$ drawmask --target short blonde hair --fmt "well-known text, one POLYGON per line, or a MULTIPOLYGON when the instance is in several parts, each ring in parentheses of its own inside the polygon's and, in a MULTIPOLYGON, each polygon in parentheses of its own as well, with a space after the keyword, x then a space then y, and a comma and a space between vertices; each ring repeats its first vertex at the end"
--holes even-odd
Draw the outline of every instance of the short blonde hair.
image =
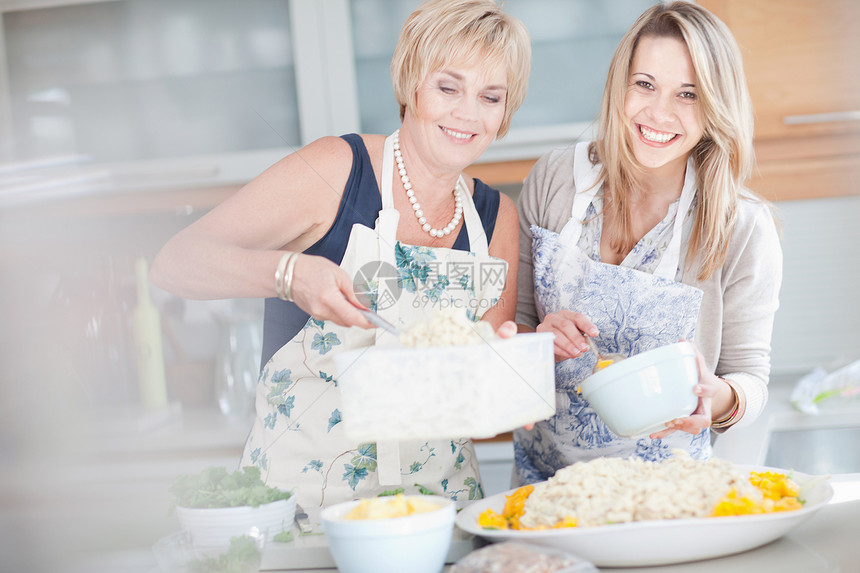
POLYGON ((613 237, 612 246, 621 250, 632 248, 635 242, 630 225, 628 191, 636 186, 636 179, 642 168, 635 159, 628 139, 624 108, 632 60, 641 37, 672 37, 682 40, 688 48, 695 73, 700 117, 704 130, 701 140, 691 152, 697 171, 698 201, 696 221, 690 239, 687 261, 691 262, 697 252, 703 259, 698 275, 703 281, 723 264, 734 224, 738 199, 754 165, 752 106, 743 69, 741 53, 733 36, 725 24, 701 6, 685 1, 654 5, 641 15, 620 42, 610 67, 602 103, 598 137, 593 148, 593 159, 602 163, 605 191, 611 198, 611 208, 621 224, 619 233, 613 237))
POLYGON ((426 0, 410 15, 403 27, 392 59, 391 70, 395 96, 400 107, 400 117, 402 122, 407 106, 416 106, 418 89, 429 74, 442 69, 451 63, 480 62, 488 66, 502 66, 506 72, 507 84, 505 115, 496 136, 503 137, 509 129, 512 117, 525 98, 530 67, 531 47, 527 30, 519 20, 504 13, 494 0, 426 0))

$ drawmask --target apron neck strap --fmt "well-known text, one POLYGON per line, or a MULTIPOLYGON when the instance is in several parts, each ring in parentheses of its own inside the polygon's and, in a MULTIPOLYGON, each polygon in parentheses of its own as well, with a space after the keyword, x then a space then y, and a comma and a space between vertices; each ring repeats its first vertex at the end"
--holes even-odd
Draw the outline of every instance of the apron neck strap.
POLYGON ((469 246, 471 251, 479 255, 488 255, 488 243, 486 234, 476 208, 474 204, 473 197, 468 188, 462 175, 458 179, 457 184, 463 204, 463 216, 464 224, 469 240, 469 246))
POLYGON ((580 142, 575 145, 573 172, 575 194, 571 210, 571 218, 562 230, 561 235, 565 243, 574 245, 578 242, 587 210, 601 186, 598 179, 599 173, 599 168, 591 163, 588 156, 589 142, 580 142))
POLYGON ((679 265, 684 221, 696 194, 696 172, 692 158, 688 158, 685 174, 685 178, 673 226, 672 237, 653 274, 674 281, 679 265))
POLYGON ((380 190, 383 210, 390 209, 394 209, 392 184, 394 169, 394 135, 392 134, 385 139, 383 150, 383 155, 380 190))
POLYGON ((400 214, 394 206, 392 184, 394 170, 393 147, 394 136, 390 135, 384 141, 380 191, 382 207, 376 223, 376 231, 380 239, 380 260, 389 261, 394 261, 393 251, 396 241, 396 235, 400 214))

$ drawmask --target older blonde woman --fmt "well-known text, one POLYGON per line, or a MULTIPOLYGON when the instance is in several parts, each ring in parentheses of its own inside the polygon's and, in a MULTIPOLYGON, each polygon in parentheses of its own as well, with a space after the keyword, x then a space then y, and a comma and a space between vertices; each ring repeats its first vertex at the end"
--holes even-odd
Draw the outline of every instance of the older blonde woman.
POLYGON ((552 152, 539 160, 526 180, 519 202, 521 237, 517 322, 527 329, 555 332, 557 414, 529 430, 515 431, 516 483, 544 480, 562 466, 600 456, 639 456, 650 461, 666 458, 673 448, 683 448, 700 460, 710 455, 710 428, 720 431, 753 422, 766 402, 771 332, 781 279, 781 252, 776 227, 768 204, 743 187, 753 165, 752 112, 738 48, 728 29, 705 9, 688 2, 673 2, 649 8, 624 36, 611 63, 603 99, 597 140, 552 152), (582 334, 594 337, 600 352, 631 355, 683 339, 693 339, 699 350, 698 408, 690 414, 647 436, 627 439, 613 435, 575 389, 595 363, 582 334))
POLYGON ((157 256, 152 269, 153 282, 181 296, 193 298, 266 297, 263 365, 256 401, 256 418, 240 464, 257 465, 269 484, 295 490, 299 503, 310 509, 403 486, 407 493, 423 487, 461 501, 483 497, 473 446, 468 438, 394 445, 350 442, 341 430, 337 370, 332 357, 339 352, 385 342, 385 331, 373 330, 355 306, 367 306, 401 327, 426 319, 441 307, 458 307, 498 328, 514 319, 517 260, 517 215, 513 201, 461 172, 508 130, 512 116, 524 99, 530 63, 530 42, 523 24, 502 12, 493 0, 431 0, 424 3, 406 20, 390 67, 403 125, 393 135, 351 135, 321 138, 278 162, 218 207, 171 239, 157 256), (493 267, 497 271, 481 277, 481 268, 493 267))

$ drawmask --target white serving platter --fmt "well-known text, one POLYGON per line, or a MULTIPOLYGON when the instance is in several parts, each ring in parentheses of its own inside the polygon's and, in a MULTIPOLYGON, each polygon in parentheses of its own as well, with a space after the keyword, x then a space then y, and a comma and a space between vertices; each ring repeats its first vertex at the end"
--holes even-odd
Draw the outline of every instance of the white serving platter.
MULTIPOLYGON (((456 525, 461 529, 492 542, 515 540, 563 549, 590 561, 598 567, 630 567, 664 565, 714 558, 738 553, 758 547, 780 538, 809 518, 831 500, 834 491, 828 481, 821 481, 806 493, 804 508, 800 510, 753 515, 691 519, 659 520, 607 525, 596 527, 569 528, 529 531, 484 529, 478 525, 478 515, 489 508, 501 514, 506 499, 514 490, 503 492, 473 503, 462 510, 457 518, 456 525)), ((787 470, 758 466, 737 466, 742 471, 770 471, 786 474, 791 473, 800 482, 812 481, 816 477, 787 470)))

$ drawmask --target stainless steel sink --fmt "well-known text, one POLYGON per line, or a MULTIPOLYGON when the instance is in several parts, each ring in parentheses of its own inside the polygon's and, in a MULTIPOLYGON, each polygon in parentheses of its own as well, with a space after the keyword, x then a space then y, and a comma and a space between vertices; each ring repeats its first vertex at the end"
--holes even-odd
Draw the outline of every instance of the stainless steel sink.
POLYGON ((771 431, 765 457, 765 465, 773 467, 791 469, 810 474, 860 473, 860 426, 843 427, 809 428, 771 431))

